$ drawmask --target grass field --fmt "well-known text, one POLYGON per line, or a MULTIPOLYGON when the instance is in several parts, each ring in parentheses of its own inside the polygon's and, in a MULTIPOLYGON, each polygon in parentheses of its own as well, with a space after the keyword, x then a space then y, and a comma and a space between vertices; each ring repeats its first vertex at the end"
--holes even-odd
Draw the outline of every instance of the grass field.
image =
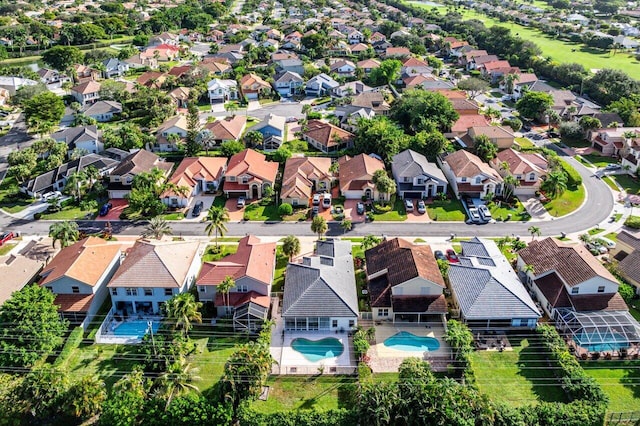
POLYGON ((0 247, 0 256, 3 256, 10 252, 16 245, 15 243, 6 243, 1 246, 0 247))
POLYGON ((21 211, 32 203, 34 200, 25 196, 19 192, 19 185, 16 179, 12 177, 7 177, 0 184, 0 208, 9 213, 16 213, 21 211))
POLYGON ((281 219, 280 215, 278 212, 278 208, 273 204, 265 206, 262 205, 258 202, 246 205, 244 213, 244 219, 252 221, 280 221, 281 219))
POLYGON ((288 257, 282 253, 282 246, 278 245, 276 249, 276 264, 274 274, 274 278, 272 288, 272 292, 279 292, 283 290, 285 278, 284 274, 288 263, 288 257))
POLYGON ((200 391, 204 391, 212 387, 219 381, 223 374, 224 370, 224 366, 227 360, 243 341, 233 338, 216 338, 210 337, 206 338, 195 339, 198 348, 196 354, 190 357, 189 361, 191 361, 193 367, 198 369, 198 375, 201 379, 194 383, 200 391))
POLYGON ((211 261, 217 261, 230 254, 236 253, 238 247, 237 244, 230 244, 220 245, 220 252, 215 254, 215 243, 206 247, 205 253, 202 258, 202 262, 211 261))
POLYGON ((515 208, 511 208, 505 205, 499 206, 495 203, 491 203, 490 210, 493 218, 497 219, 506 220, 508 215, 511 215, 511 221, 525 221, 531 219, 527 212, 525 208, 519 200, 516 200, 515 208))
POLYGON ((616 181, 628 194, 638 194, 640 191, 640 180, 633 176, 626 174, 622 174, 618 175, 611 175, 610 177, 616 181))
POLYGON ((615 412, 633 411, 633 407, 640 407, 640 370, 637 362, 627 361, 602 361, 596 362, 581 363, 588 375, 594 378, 600 385, 609 398, 608 410, 615 412))
POLYGON ((49 213, 45 212, 41 214, 41 219, 46 220, 71 220, 90 219, 94 218, 98 213, 94 210, 82 210, 79 206, 73 205, 63 207, 59 212, 49 213))
POLYGON ((564 216, 574 211, 580 207, 584 201, 585 197, 585 190, 583 185, 581 185, 576 189, 567 189, 562 196, 544 203, 544 207, 552 216, 557 217, 564 216))
MULTIPOLYGON (((511 22, 503 22, 471 10, 460 8, 459 10, 462 14, 464 19, 476 19, 483 22, 488 27, 499 25, 509 28, 511 32, 518 35, 522 38, 536 43, 542 51, 542 55, 561 63, 565 62, 580 63, 588 70, 595 70, 605 67, 625 71, 631 78, 640 79, 640 64, 633 55, 625 53, 618 53, 614 55, 607 51, 589 48, 579 43, 573 43, 552 38, 547 36, 535 28, 527 27, 511 22)), ((421 8, 430 9, 438 8, 433 6, 410 0, 408 3, 421 8)), ((439 8, 442 14, 446 13, 445 8, 439 8)))
POLYGON ((430 218, 435 221, 464 221, 466 217, 464 210, 460 201, 456 199, 450 199, 452 200, 440 201, 435 200, 432 204, 427 204, 427 212, 430 218))
POLYGON ((589 154, 580 156, 593 165, 599 168, 605 167, 609 164, 613 163, 617 163, 617 160, 611 157, 594 154, 589 154))
POLYGON ((379 214, 373 213, 374 220, 383 221, 405 221, 407 218, 406 212, 403 200, 399 198, 397 198, 393 207, 389 212, 379 214))
POLYGON ((546 364, 541 348, 532 346, 527 339, 520 340, 510 337, 509 341, 513 347, 513 351, 477 351, 472 354, 472 368, 475 373, 480 391, 492 400, 506 403, 515 407, 535 403, 539 401, 560 402, 566 401, 564 392, 559 385, 555 387, 555 379, 550 378, 551 374, 547 368, 543 368, 546 364))

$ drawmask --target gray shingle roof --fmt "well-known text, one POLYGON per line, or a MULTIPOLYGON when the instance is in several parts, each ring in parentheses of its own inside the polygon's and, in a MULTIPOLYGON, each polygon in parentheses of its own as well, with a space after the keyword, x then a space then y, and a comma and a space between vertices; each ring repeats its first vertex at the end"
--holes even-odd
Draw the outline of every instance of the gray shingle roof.
POLYGON ((311 316, 334 317, 353 317, 358 315, 358 305, 355 278, 351 253, 351 245, 350 241, 329 240, 318 242, 318 255, 304 258, 302 264, 291 264, 287 266, 282 316, 287 317, 307 317, 311 316))
POLYGON ((412 150, 408 149, 408 150, 403 151, 393 157, 392 166, 393 177, 397 179, 400 177, 413 177, 421 175, 428 175, 442 182, 446 182, 446 179, 443 173, 437 165, 428 161, 425 156, 412 150))

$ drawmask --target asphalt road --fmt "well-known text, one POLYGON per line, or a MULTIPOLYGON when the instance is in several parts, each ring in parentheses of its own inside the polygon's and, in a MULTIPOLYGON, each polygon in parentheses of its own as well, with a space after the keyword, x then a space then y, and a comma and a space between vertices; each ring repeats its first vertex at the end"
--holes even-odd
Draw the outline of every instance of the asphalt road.
MULTIPOLYGON (((527 228, 533 223, 525 222, 509 222, 478 225, 447 222, 413 223, 399 222, 373 222, 353 225, 353 229, 345 234, 351 236, 361 236, 371 234, 393 236, 448 236, 452 233, 462 236, 480 236, 529 235, 527 228)), ((596 177, 576 160, 566 156, 566 161, 573 165, 582 176, 587 195, 585 203, 579 210, 568 216, 544 222, 534 222, 545 236, 558 236, 561 232, 570 233, 579 232, 590 229, 610 216, 614 205, 613 195, 607 185, 596 177)), ((260 236, 279 236, 292 234, 299 236, 313 236, 309 222, 281 222, 271 223, 251 222, 227 223, 228 235, 239 236, 249 234, 260 236)), ((3 216, 0 219, 0 229, 19 231, 24 234, 47 235, 51 221, 22 221, 3 216)), ((171 222, 174 236, 204 236, 205 223, 181 222, 171 222)), ((130 235, 140 235, 145 223, 123 222, 111 222, 115 234, 130 235)), ((338 223, 330 223, 328 236, 345 236, 338 223)), ((105 222, 85 221, 78 221, 82 227, 94 227, 102 229, 105 222)))
MULTIPOLYGON (((272 114, 277 116, 288 117, 304 118, 304 114, 302 114, 302 104, 298 102, 280 102, 274 104, 266 105, 258 109, 246 112, 246 110, 242 109, 235 111, 235 115, 245 115, 258 118, 258 119, 263 120, 267 115, 272 114)), ((217 117, 227 117, 230 113, 226 111, 221 111, 219 112, 205 112, 201 114, 201 121, 205 122, 207 118, 212 116, 217 117)))
POLYGON ((7 157, 10 152, 29 146, 33 138, 27 133, 27 128, 24 119, 24 115, 21 114, 8 133, 4 136, 0 138, 0 171, 1 171, 7 168, 7 157))

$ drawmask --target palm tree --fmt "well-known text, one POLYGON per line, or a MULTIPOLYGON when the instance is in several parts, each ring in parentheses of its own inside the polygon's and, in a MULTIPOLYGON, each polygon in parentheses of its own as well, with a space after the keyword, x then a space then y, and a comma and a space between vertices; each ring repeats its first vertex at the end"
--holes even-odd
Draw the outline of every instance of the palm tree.
POLYGON ((164 373, 158 377, 158 381, 160 384, 160 392, 166 400, 166 407, 169 406, 173 398, 182 394, 192 391, 199 392, 199 389, 192 382, 201 380, 201 377, 197 375, 199 369, 193 368, 182 356, 176 362, 172 363, 164 373))
POLYGON ((290 262, 292 261, 293 257, 298 255, 301 250, 300 242, 298 238, 294 235, 290 235, 285 237, 283 241, 282 250, 283 253, 288 256, 290 262))
POLYGON ((368 235, 363 238, 363 240, 361 244, 362 249, 365 251, 378 245, 382 240, 382 239, 374 235, 368 235))
POLYGON ((77 241, 79 239, 79 235, 78 226, 76 222, 68 221, 65 221, 52 224, 49 229, 49 235, 53 240, 52 244, 54 248, 57 241, 60 241, 61 248, 64 248, 70 245, 70 243, 77 241))
POLYGON ((95 184, 101 177, 99 170, 95 167, 93 166, 89 166, 83 170, 85 177, 87 180, 88 192, 92 191, 93 187, 95 184))
POLYGON ((531 264, 525 264, 522 270, 526 273, 529 274, 529 273, 533 274, 535 273, 535 269, 533 265, 531 264))
POLYGON ((327 232, 328 228, 327 222, 326 221, 323 217, 318 215, 314 217, 312 222, 311 224, 311 228, 312 232, 318 234, 318 239, 322 239, 322 235, 323 235, 327 232))
POLYGON ((347 219, 344 219, 341 223, 341 228, 343 229, 343 233, 347 233, 346 232, 351 230, 352 228, 352 221, 347 219))
POLYGON ((541 231, 539 227, 532 225, 528 228, 528 232, 532 235, 532 240, 535 240, 535 237, 541 235, 541 231))
POLYGON ((512 197, 515 191, 515 188, 521 183, 518 179, 511 174, 507 174, 503 179, 504 188, 503 191, 503 196, 506 201, 509 201, 512 197))
POLYGON ((591 241, 591 237, 588 233, 584 233, 584 234, 579 235, 579 240, 585 244, 589 243, 591 241))
POLYGON ((144 231, 142 233, 142 237, 147 238, 152 237, 158 240, 162 239, 163 235, 172 235, 172 229, 166 220, 159 216, 157 216, 152 218, 146 226, 144 231))
POLYGON ((215 232, 216 249, 219 249, 218 240, 218 235, 223 236, 227 231, 225 223, 229 221, 229 213, 227 207, 220 207, 212 205, 208 211, 206 220, 209 222, 206 227, 205 230, 210 237, 212 232, 215 232))
POLYGON ((198 323, 202 323, 202 315, 200 311, 202 303, 196 301, 192 293, 182 293, 172 297, 164 304, 167 320, 173 323, 172 328, 174 329, 181 328, 184 335, 187 335, 194 321, 198 323))
POLYGON ((496 244, 500 251, 502 251, 511 240, 511 239, 509 236, 505 236, 505 237, 497 239, 496 244))
POLYGON ((503 77, 503 81, 505 85, 506 92, 509 94, 513 94, 515 83, 515 81, 518 81, 521 75, 513 73, 508 73, 510 74, 505 74, 503 77))
POLYGON ((562 171, 554 171, 549 173, 546 180, 542 185, 544 191, 552 198, 556 198, 562 195, 566 191, 567 187, 567 178, 566 174, 562 171))
POLYGON ((218 284, 217 289, 222 295, 223 301, 223 305, 225 308, 225 314, 227 311, 229 291, 235 286, 235 281, 232 276, 226 276, 223 281, 218 284))
POLYGON ((83 192, 84 186, 87 180, 86 174, 82 171, 75 171, 68 177, 64 189, 65 192, 73 195, 74 199, 79 202, 81 199, 83 192))
POLYGON ((263 134, 257 131, 249 131, 245 134, 244 139, 246 146, 251 147, 256 147, 262 145, 263 141, 263 134))

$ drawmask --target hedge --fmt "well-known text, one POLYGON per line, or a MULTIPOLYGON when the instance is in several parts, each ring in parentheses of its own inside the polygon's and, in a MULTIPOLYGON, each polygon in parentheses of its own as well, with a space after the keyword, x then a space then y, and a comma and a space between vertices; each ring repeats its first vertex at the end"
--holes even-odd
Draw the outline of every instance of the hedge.
POLYGON ((640 229, 640 216, 630 216, 625 220, 624 225, 630 228, 636 229, 640 229))
POLYGON ((240 410, 238 418, 240 424, 244 426, 297 426, 301 425, 310 426, 350 426, 358 424, 356 413, 352 410, 338 409, 323 411, 300 410, 298 411, 285 411, 268 414, 258 413, 249 408, 245 408, 240 410))
POLYGON ((70 333, 59 355, 55 361, 53 365, 56 367, 61 366, 70 356, 72 351, 78 348, 83 339, 84 333, 84 327, 78 326, 70 333))
POLYGON ((558 160, 563 170, 567 176, 567 186, 572 187, 576 187, 582 185, 582 178, 580 174, 570 165, 564 160, 559 158, 558 160))

